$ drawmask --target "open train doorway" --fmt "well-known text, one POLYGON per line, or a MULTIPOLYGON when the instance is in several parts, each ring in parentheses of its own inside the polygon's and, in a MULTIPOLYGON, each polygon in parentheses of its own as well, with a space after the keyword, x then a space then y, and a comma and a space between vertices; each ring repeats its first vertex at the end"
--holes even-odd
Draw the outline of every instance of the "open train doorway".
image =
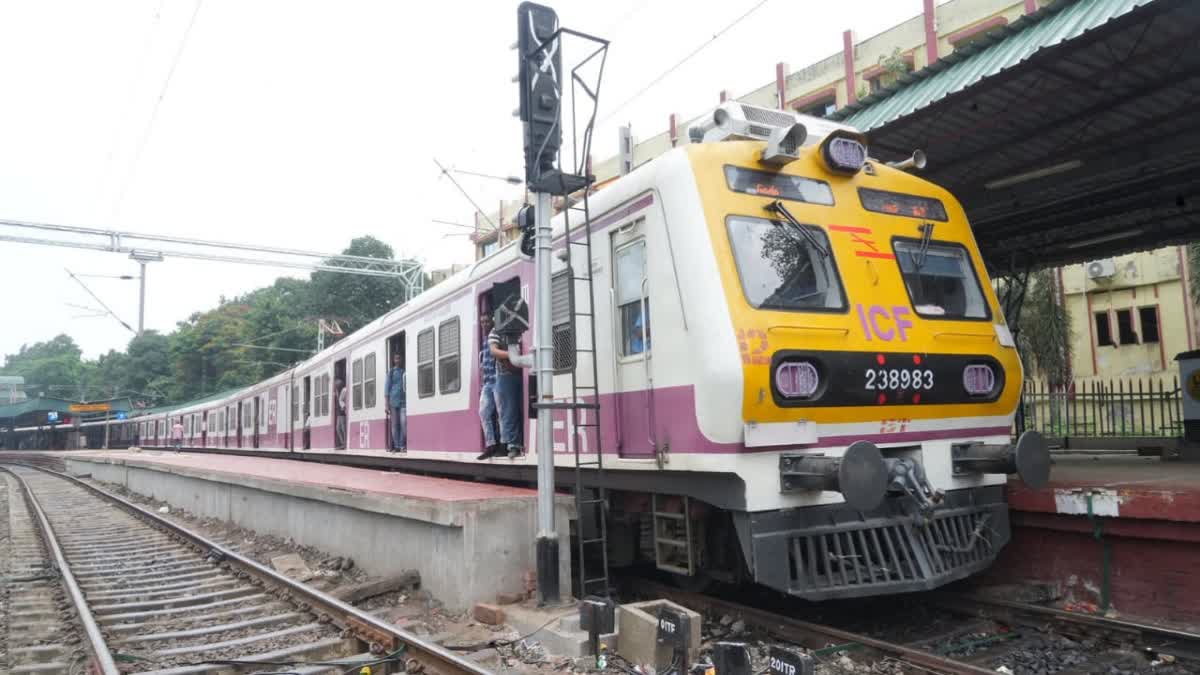
MULTIPOLYGON (((388 450, 399 447, 395 438, 397 421, 392 417, 397 413, 393 410, 390 388, 392 384, 390 375, 393 369, 397 367, 401 368, 407 379, 406 354, 406 345, 405 332, 402 331, 391 336, 387 339, 387 354, 385 370, 385 389, 383 393, 384 405, 387 411, 386 440, 388 450), (400 357, 398 365, 394 360, 396 356, 400 357)), ((401 388, 407 394, 407 385, 401 388)))
POLYGON ((333 423, 335 435, 335 448, 341 450, 346 449, 346 444, 348 396, 348 391, 346 375, 346 359, 340 359, 334 362, 334 385, 332 393, 335 405, 331 406, 333 414, 333 423))
POLYGON ((311 379, 310 375, 303 378, 303 397, 302 401, 303 407, 302 420, 302 446, 305 451, 311 449, 311 404, 312 400, 311 379))
POLYGON ((253 416, 252 418, 253 424, 251 432, 252 446, 255 450, 259 448, 259 434, 260 416, 262 412, 260 403, 261 397, 256 396, 253 400, 253 416))
POLYGON ((241 449, 243 442, 243 422, 245 403, 244 401, 237 404, 236 427, 236 447, 241 449))
MULTIPOLYGON (((526 389, 527 373, 497 359, 495 364, 497 377, 493 389, 496 411, 493 416, 496 442, 496 452, 505 452, 502 442, 507 441, 517 446, 525 447, 524 432, 527 426, 526 411, 526 389), (504 431, 504 412, 505 408, 514 419, 510 421, 514 431, 506 435, 504 431), (515 380, 506 378, 505 374, 516 374, 515 380)), ((481 315, 487 314, 495 322, 497 310, 502 307, 512 307, 523 298, 520 279, 515 277, 495 284, 488 290, 481 293, 477 300, 481 315)), ((483 334, 482 322, 479 328, 476 351, 487 349, 487 335, 483 334)), ((520 333, 519 342, 522 354, 528 352, 529 336, 527 330, 520 333)), ((481 428, 481 447, 486 447, 486 438, 481 428)), ((501 333, 506 326, 499 326, 501 333)))

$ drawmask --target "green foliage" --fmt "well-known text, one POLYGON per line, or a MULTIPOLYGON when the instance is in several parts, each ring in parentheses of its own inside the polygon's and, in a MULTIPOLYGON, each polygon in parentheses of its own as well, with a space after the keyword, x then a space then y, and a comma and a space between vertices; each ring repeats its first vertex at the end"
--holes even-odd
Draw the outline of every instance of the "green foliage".
POLYGON ((909 64, 904 58, 900 49, 896 47, 890 56, 881 58, 880 63, 884 70, 880 78, 881 85, 885 87, 890 86, 896 82, 901 76, 909 72, 910 68, 909 64))
MULTIPOLYGON (((82 351, 70 336, 60 335, 49 341, 23 346, 18 353, 7 356, 0 374, 24 376, 29 396, 42 395, 84 400, 96 400, 128 395, 158 404, 185 401, 224 390, 245 386, 271 376, 308 357, 315 348, 317 319, 336 319, 351 332, 402 303, 406 290, 398 279, 316 271, 309 280, 279 277, 273 284, 232 299, 221 297, 216 308, 194 313, 167 335, 149 331, 132 339, 123 352, 113 350, 92 361, 82 359, 82 351)), ((342 254, 393 259, 393 249, 377 239, 368 236, 355 239, 342 254)))
POLYGON ((1200 305, 1200 242, 1193 242, 1188 245, 1187 254, 1188 273, 1191 287, 1190 290, 1193 301, 1196 305, 1200 305))
POLYGON ((1027 369, 1040 375, 1052 386, 1061 386, 1069 383, 1071 376, 1072 334, 1070 319, 1065 307, 1060 304, 1060 297, 1055 270, 1047 268, 1031 274, 1018 325, 1018 348, 1027 369))

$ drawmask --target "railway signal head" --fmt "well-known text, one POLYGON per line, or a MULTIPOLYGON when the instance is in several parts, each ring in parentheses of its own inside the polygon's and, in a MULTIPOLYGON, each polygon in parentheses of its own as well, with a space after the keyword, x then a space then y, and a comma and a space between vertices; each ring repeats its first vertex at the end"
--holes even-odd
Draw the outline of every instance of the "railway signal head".
POLYGON ((562 139, 561 118, 561 38, 557 33, 559 26, 556 12, 551 8, 531 2, 523 2, 518 8, 518 38, 517 42, 520 96, 519 117, 523 123, 526 176, 526 183, 535 184, 541 175, 552 171, 562 139))

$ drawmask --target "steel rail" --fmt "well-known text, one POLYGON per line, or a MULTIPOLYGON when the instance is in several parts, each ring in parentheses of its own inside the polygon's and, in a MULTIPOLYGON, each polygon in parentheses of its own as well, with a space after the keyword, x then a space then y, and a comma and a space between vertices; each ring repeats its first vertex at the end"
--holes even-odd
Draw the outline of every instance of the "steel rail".
POLYGON ((13 476, 21 486, 37 520, 45 544, 52 554, 77 616, 81 622, 93 661, 100 675, 121 675, 105 639, 70 568, 52 527, 45 513, 33 492, 22 476, 5 465, 0 465, 0 470, 4 470, 13 476))
POLYGON ((1106 631, 1140 639, 1147 646, 1193 660, 1200 660, 1200 634, 1169 627, 1109 617, 1085 614, 1021 602, 990 598, 973 594, 958 595, 938 594, 933 597, 934 604, 948 610, 988 618, 1003 618, 1015 624, 1014 616, 1022 614, 1036 618, 1042 622, 1047 620, 1084 627, 1093 632, 1106 631))
POLYGON ((780 638, 801 644, 818 640, 826 640, 836 644, 854 643, 888 656, 905 661, 934 673, 960 675, 996 675, 992 670, 925 651, 824 625, 804 621, 778 614, 701 594, 686 591, 637 578, 632 584, 635 589, 647 592, 655 596, 675 601, 694 610, 706 609, 716 613, 738 615, 748 622, 780 638))
POLYGON ((438 645, 428 642, 396 626, 387 623, 342 601, 291 579, 261 564, 120 497, 72 476, 38 466, 12 463, 52 475, 75 484, 208 551, 217 558, 264 582, 283 587, 294 601, 356 635, 369 644, 373 653, 390 654, 405 648, 404 671, 409 675, 490 675, 490 671, 438 645))

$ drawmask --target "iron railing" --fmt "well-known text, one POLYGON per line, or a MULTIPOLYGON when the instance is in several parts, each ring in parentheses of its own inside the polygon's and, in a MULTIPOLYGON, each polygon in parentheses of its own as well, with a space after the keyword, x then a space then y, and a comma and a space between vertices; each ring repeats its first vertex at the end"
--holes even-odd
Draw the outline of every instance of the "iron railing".
POLYGON ((1177 375, 1172 381, 1161 378, 1130 378, 1105 380, 1080 380, 1066 386, 1051 386, 1044 382, 1026 381, 1022 395, 1021 407, 1015 423, 1015 431, 1037 430, 1047 437, 1070 438, 1179 437, 1182 433, 1182 393, 1177 375))

